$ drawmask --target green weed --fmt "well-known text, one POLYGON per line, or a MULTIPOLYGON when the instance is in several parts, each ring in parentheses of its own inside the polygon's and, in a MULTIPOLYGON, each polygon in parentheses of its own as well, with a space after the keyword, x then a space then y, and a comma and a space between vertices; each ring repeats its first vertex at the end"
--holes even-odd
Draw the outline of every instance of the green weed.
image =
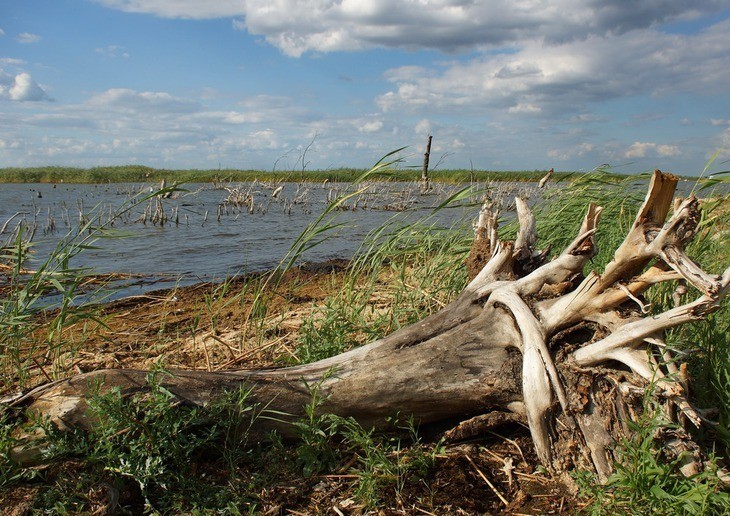
POLYGON ((635 515, 654 514, 687 514, 698 515, 727 514, 730 509, 730 493, 726 492, 712 461, 710 468, 692 477, 685 477, 680 470, 683 460, 682 456, 669 460, 656 441, 656 436, 672 428, 671 424, 661 419, 660 410, 649 408, 639 420, 628 424, 634 435, 617 446, 618 459, 615 472, 604 485, 597 483, 591 474, 584 472, 575 476, 583 495, 592 498, 592 502, 584 511, 597 515, 621 513, 635 515))
MULTIPOLYGON (((146 513, 152 514, 215 508, 247 512, 255 503, 255 496, 247 487, 248 480, 245 475, 238 476, 241 467, 253 459, 252 449, 248 442, 248 433, 251 426, 261 414, 261 409, 247 401, 251 390, 243 387, 228 393, 206 407, 183 407, 164 385, 167 372, 159 369, 151 371, 147 378, 149 389, 147 393, 126 398, 117 388, 108 393, 93 395, 88 400, 93 425, 89 433, 59 431, 54 425, 41 421, 34 422, 46 433, 45 461, 63 465, 64 460, 83 460, 83 467, 78 471, 62 471, 56 483, 45 488, 36 502, 39 506, 74 512, 88 510, 90 502, 87 494, 100 485, 132 493, 131 502, 138 498, 146 513)), ((29 471, 13 467, 3 480, 8 484, 26 479, 29 471)), ((7 448, 13 442, 0 434, 0 444, 7 448)))
MULTIPOLYGON (((353 494, 366 507, 371 509, 381 506, 387 498, 393 497, 398 505, 402 493, 407 484, 424 480, 435 464, 437 455, 441 449, 441 443, 429 447, 422 443, 412 418, 408 420, 405 427, 398 428, 406 433, 405 438, 400 432, 393 435, 376 434, 373 429, 367 430, 352 419, 342 421, 344 440, 349 452, 357 455, 357 462, 350 471, 359 477, 353 494)), ((393 427, 399 427, 397 420, 393 420, 393 427)))
POLYGON ((292 423, 299 442, 295 447, 296 463, 306 478, 332 468, 337 462, 340 456, 336 442, 343 419, 336 415, 320 412, 319 408, 324 400, 321 393, 322 384, 335 372, 331 371, 314 385, 305 384, 311 396, 311 400, 305 407, 305 417, 292 423))

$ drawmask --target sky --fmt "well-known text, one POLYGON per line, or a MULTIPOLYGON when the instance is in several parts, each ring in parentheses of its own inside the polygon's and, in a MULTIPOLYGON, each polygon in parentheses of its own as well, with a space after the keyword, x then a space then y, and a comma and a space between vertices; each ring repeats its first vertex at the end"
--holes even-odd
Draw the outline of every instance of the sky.
POLYGON ((93 166, 136 164, 175 169, 321 169, 371 166, 389 152, 401 148, 402 167, 420 166, 428 133, 434 136, 430 162, 437 167, 500 170, 589 170, 609 164, 616 172, 633 173, 656 169, 696 176, 710 163, 710 170, 726 170, 730 156, 730 6, 726 0, 298 0, 0 0, 0 166, 93 166))

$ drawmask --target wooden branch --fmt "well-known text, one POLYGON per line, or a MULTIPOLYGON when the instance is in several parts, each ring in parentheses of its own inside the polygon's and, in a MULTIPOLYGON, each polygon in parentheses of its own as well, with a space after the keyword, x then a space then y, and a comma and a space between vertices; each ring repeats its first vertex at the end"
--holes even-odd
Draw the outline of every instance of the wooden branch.
POLYGON ((650 183, 647 195, 626 238, 615 252, 613 260, 607 266, 602 275, 602 284, 609 286, 623 278, 630 278, 635 276, 643 270, 652 257, 651 253, 647 253, 646 248, 654 234, 662 225, 671 206, 678 177, 655 170, 650 183))
POLYGON ((499 243, 498 236, 498 211, 492 209, 492 204, 490 200, 486 200, 483 204, 480 210, 479 216, 474 228, 474 238, 469 255, 466 260, 467 272, 469 278, 474 279, 491 259, 493 254, 496 250, 499 243))
MULTIPOLYGON (((615 359, 620 361, 624 355, 617 356, 621 349, 627 349, 651 335, 676 326, 701 319, 713 311, 718 309, 730 283, 730 268, 728 268, 721 278, 717 292, 712 296, 703 296, 693 302, 674 308, 656 316, 645 318, 624 325, 603 339, 580 348, 573 353, 573 358, 578 365, 585 367, 594 365, 607 360, 615 359)), ((630 363, 623 362, 630 367, 630 363)))
POLYGON ((517 213, 520 227, 515 243, 515 258, 518 260, 524 260, 532 257, 535 245, 537 241, 536 226, 536 221, 534 215, 525 201, 521 197, 516 197, 515 200, 517 213))
POLYGON ((547 183, 551 178, 554 172, 554 168, 551 168, 547 174, 542 178, 540 180, 538 184, 538 188, 544 188, 547 183))
POLYGON ((510 311, 521 334, 523 359, 522 370, 522 390, 526 415, 536 451, 543 464, 551 464, 551 457, 548 412, 552 404, 552 393, 556 394, 565 413, 567 413, 568 403, 554 363, 547 348, 545 335, 541 326, 521 297, 507 287, 494 292, 489 301, 496 306, 503 305, 510 311))

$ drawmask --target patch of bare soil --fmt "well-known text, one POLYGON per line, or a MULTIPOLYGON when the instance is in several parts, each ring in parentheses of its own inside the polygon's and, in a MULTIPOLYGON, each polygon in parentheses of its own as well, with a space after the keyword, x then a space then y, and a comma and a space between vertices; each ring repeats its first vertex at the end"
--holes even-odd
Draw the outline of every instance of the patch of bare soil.
POLYGON ((398 489, 394 486, 380 491, 380 507, 376 509, 365 507, 354 494, 355 475, 325 475, 307 479, 298 478, 275 485, 260 494, 263 514, 343 514, 352 515, 367 514, 390 515, 416 514, 459 515, 492 514, 561 514, 574 513, 578 506, 562 484, 534 471, 529 461, 537 461, 530 450, 532 446, 528 436, 524 435, 513 440, 493 439, 485 440, 479 444, 461 445, 448 448, 438 459, 426 478, 410 479, 398 489), (517 447, 525 450, 527 454, 524 460, 517 447))
POLYGON ((38 494, 38 487, 32 486, 15 486, 14 488, 0 491, 0 507, 2 507, 2 514, 6 516, 22 516, 30 513, 34 502, 38 494))
MULTIPOLYGON (((86 318, 65 328, 61 339, 73 348, 52 350, 43 342, 47 337, 47 328, 42 324, 55 318, 56 312, 42 313, 36 337, 37 351, 30 371, 31 381, 26 383, 26 388, 57 378, 105 368, 147 369, 158 362, 168 368, 220 370, 270 366, 293 354, 297 343, 297 332, 305 315, 341 286, 346 261, 334 260, 326 263, 299 267, 286 273, 283 277, 269 280, 265 296, 257 298, 256 284, 267 281, 268 274, 251 275, 233 278, 222 284, 206 283, 155 291, 114 301, 91 309, 95 319, 86 318), (266 317, 263 321, 252 310, 256 302, 266 305, 266 317)), ((3 371, 12 381, 14 371, 3 371)))

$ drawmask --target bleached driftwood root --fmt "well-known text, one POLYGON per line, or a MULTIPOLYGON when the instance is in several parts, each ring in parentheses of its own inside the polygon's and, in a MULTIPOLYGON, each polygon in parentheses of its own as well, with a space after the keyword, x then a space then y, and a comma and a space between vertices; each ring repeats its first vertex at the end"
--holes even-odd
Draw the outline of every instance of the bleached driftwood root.
MULTIPOLYGON (((535 220, 526 203, 518 199, 516 205, 521 229, 514 243, 498 239, 496 215, 486 205, 479 215, 473 248, 467 263, 472 279, 461 294, 442 310, 375 342, 319 362, 290 368, 217 372, 173 371, 164 377, 163 385, 186 405, 205 405, 226 390, 245 384, 253 388, 251 401, 297 419, 311 396, 310 385, 317 385, 323 401, 319 410, 353 417, 364 425, 380 427, 394 414, 413 416, 421 424, 444 421, 462 421, 450 435, 463 436, 481 427, 519 420, 528 422, 539 460, 556 473, 578 467, 593 467, 602 479, 611 472, 614 459, 610 446, 627 431, 625 421, 641 408, 636 395, 655 381, 657 394, 673 405, 692 423, 701 424, 702 418, 687 400, 686 382, 661 338, 667 328, 703 318, 719 306, 729 287, 730 269, 720 277, 706 273, 685 254, 684 248, 698 230, 699 214, 697 199, 690 198, 678 204, 666 223, 678 178, 656 171, 633 226, 604 271, 584 274, 584 267, 597 250, 594 239, 602 209, 590 204, 576 237, 561 254, 547 262, 547 250, 536 249, 535 220), (696 300, 657 315, 650 315, 641 295, 654 284, 679 279, 701 292, 696 300)), ((146 371, 101 370, 42 386, 12 403, 31 412, 44 414, 63 428, 93 426, 86 399, 92 384, 104 390, 117 387, 127 396, 147 390, 146 371)), ((263 432, 275 427, 285 433, 290 426, 279 420, 262 419, 256 423, 263 432)))

